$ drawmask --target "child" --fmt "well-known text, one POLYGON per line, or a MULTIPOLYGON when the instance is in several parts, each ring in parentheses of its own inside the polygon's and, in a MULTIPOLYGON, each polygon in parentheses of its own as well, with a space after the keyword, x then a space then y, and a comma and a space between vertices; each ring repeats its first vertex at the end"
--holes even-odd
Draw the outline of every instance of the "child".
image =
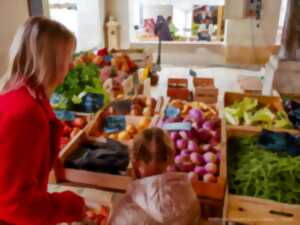
POLYGON ((170 140, 166 133, 158 128, 152 128, 143 131, 134 141, 130 154, 133 169, 137 180, 130 185, 125 196, 116 206, 109 221, 109 225, 187 225, 193 225, 198 223, 198 216, 200 212, 199 207, 199 203, 187 175, 182 173, 165 173, 169 165, 171 165, 174 157, 174 151, 170 140))
POLYGON ((62 126, 55 116, 49 104, 48 98, 58 85, 62 83, 68 71, 70 62, 75 48, 75 36, 61 24, 42 17, 32 17, 19 29, 15 37, 10 50, 10 58, 7 72, 0 79, 0 149, 1 153, 0 174, 0 224, 37 225, 52 225, 64 222, 71 222, 83 219, 85 207, 83 199, 71 192, 55 193, 51 194, 47 193, 48 175, 59 155, 59 138, 62 130, 62 126))

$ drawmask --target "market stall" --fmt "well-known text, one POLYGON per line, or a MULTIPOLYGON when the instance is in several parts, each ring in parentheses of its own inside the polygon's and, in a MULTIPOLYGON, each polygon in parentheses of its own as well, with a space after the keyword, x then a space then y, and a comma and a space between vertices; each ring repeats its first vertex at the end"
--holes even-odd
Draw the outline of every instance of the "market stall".
MULTIPOLYGON (((151 87, 149 96, 132 92, 131 95, 106 91, 107 101, 91 114, 76 113, 69 115, 58 110, 57 115, 70 121, 64 121, 64 137, 61 144, 63 149, 60 154, 61 166, 55 168, 56 181, 83 186, 91 186, 98 189, 108 190, 121 193, 126 191, 128 186, 133 181, 131 165, 128 153, 134 137, 140 132, 149 127, 160 127, 168 133, 173 142, 176 152, 174 160, 174 165, 168 168, 169 172, 179 172, 188 173, 192 180, 193 187, 199 198, 204 210, 204 216, 213 216, 212 211, 224 208, 223 216, 225 221, 236 222, 242 222, 252 224, 252 216, 257 215, 256 207, 260 206, 265 209, 256 220, 257 224, 267 224, 262 221, 266 218, 286 220, 287 224, 296 224, 298 210, 299 198, 296 186, 291 186, 299 181, 297 175, 297 157, 300 153, 299 149, 298 104, 290 99, 283 100, 280 96, 262 96, 257 93, 242 93, 244 88, 240 86, 241 75, 237 74, 229 79, 226 74, 217 76, 207 75, 205 69, 196 69, 192 71, 187 68, 163 68, 160 75, 159 85, 151 87), (282 156, 277 152, 269 153, 268 146, 264 148, 257 141, 271 135, 292 138, 295 145, 290 156, 282 156), (282 181, 268 184, 267 178, 260 180, 261 176, 271 175, 273 168, 280 168, 288 174, 281 176, 293 176, 288 178, 291 183, 290 190, 281 184, 289 181, 282 181), (263 188, 268 188, 268 193, 276 189, 278 194, 268 196, 263 188), (255 169, 261 159, 263 164, 259 171, 255 169), (238 147, 232 144, 232 139, 237 139, 238 147), (249 170, 253 175, 247 174, 245 170, 249 170), (258 191, 252 193, 255 186, 258 191), (64 143, 71 138, 71 142, 64 143), (247 160, 249 164, 243 165, 247 160), (284 197, 285 192, 290 193, 284 197)), ((125 75, 116 75, 123 68, 112 61, 110 67, 98 65, 99 80, 118 79, 125 75)), ((243 86, 247 80, 252 80, 262 74, 245 71, 246 76, 254 78, 243 80, 243 86)), ((139 83, 145 80, 143 68, 139 68, 139 83)), ((91 73, 86 73, 87 79, 95 75, 91 73)), ((87 67, 93 67, 88 62, 87 67)))

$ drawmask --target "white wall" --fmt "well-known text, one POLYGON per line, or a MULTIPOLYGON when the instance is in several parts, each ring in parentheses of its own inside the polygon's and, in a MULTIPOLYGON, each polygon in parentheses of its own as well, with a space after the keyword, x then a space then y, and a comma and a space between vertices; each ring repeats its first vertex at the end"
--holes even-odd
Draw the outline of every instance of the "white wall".
POLYGON ((16 31, 19 26, 25 22, 28 17, 28 12, 27 1, 21 0, 23 1, 17 0, 0 0, 0 76, 3 74, 6 69, 8 57, 8 53, 9 47, 16 31))
POLYGON ((274 45, 276 42, 276 38, 281 6, 281 0, 263 0, 262 5, 262 9, 261 20, 257 21, 256 19, 251 18, 232 20, 227 20, 226 29, 225 33, 227 37, 226 38, 226 44, 230 46, 257 46, 257 47, 274 45), (260 27, 256 27, 259 22, 260 27))
POLYGON ((78 44, 78 48, 81 50, 88 50, 94 48, 99 48, 104 46, 104 41, 103 43, 104 38, 103 31, 105 13, 104 8, 104 0, 88 0, 90 1, 82 0, 77 0, 78 12, 78 33, 79 37, 78 44))

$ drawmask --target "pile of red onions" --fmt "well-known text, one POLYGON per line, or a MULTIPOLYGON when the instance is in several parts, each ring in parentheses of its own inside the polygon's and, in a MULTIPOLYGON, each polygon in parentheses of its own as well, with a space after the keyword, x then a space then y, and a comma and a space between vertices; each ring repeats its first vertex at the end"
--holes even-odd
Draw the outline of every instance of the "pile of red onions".
POLYGON ((172 118, 168 118, 164 120, 162 125, 166 123, 175 122, 190 122, 193 128, 189 131, 172 131, 169 133, 175 147, 176 151, 175 163, 174 167, 168 169, 171 171, 175 171, 188 172, 190 176, 196 176, 200 180, 207 182, 217 182, 217 178, 219 174, 220 153, 221 129, 221 123, 220 119, 216 117, 214 118, 206 119, 203 112, 200 110, 192 108, 185 118, 180 117, 172 118))

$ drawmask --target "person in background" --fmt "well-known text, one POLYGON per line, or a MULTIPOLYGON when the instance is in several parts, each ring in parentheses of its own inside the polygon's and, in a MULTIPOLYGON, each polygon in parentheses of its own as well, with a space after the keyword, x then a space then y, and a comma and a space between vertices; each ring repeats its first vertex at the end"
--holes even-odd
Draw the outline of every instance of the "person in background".
POLYGON ((55 116, 49 104, 49 97, 58 85, 62 83, 67 73, 76 43, 74 35, 62 25, 57 22, 41 17, 32 17, 18 30, 10 49, 10 58, 7 71, 0 79, 0 157, 0 224, 31 225, 52 225, 64 222, 70 222, 81 220, 85 214, 85 205, 83 199, 71 192, 48 194, 47 189, 49 173, 57 159, 59 152, 59 138, 62 131, 62 126, 55 116))
POLYGON ((174 156, 174 151, 171 141, 166 133, 162 130, 158 128, 151 128, 143 131, 140 135, 135 138, 130 154, 132 164, 134 173, 137 180, 130 185, 123 199, 120 200, 114 209, 108 223, 110 225, 194 225, 198 224, 200 209, 199 203, 187 174, 183 173, 176 173, 170 172, 166 173, 168 166, 172 165, 174 156))
POLYGON ((172 16, 169 16, 167 19, 168 24, 170 33, 173 41, 174 40, 176 39, 176 33, 178 30, 174 24, 172 18, 172 16))
POLYGON ((160 37, 162 41, 171 41, 172 39, 170 32, 168 23, 163 16, 159 15, 157 18, 156 24, 155 27, 155 35, 160 37))

